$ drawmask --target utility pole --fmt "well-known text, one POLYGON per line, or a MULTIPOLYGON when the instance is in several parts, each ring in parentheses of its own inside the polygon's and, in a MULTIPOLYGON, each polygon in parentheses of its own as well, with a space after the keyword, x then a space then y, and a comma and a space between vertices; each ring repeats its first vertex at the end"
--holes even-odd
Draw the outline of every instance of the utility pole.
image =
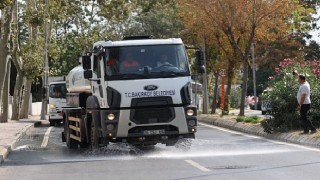
MULTIPOLYGON (((44 73, 42 83, 43 81, 43 89, 42 87, 43 92, 41 92, 46 94, 42 96, 42 106, 41 115, 40 119, 42 120, 46 120, 47 109, 48 99, 48 75, 49 71, 48 62, 48 20, 46 17, 45 24, 45 42, 44 59, 44 73)), ((45 0, 46 10, 47 14, 48 12, 48 0, 45 0)))
POLYGON ((252 52, 252 64, 253 68, 252 66, 253 71, 252 69, 253 73, 253 81, 254 97, 254 107, 256 111, 257 109, 257 101, 256 86, 256 74, 255 59, 254 44, 254 43, 251 44, 252 52))
MULTIPOLYGON (((208 114, 208 92, 207 77, 207 73, 205 69, 205 72, 203 74, 203 96, 204 94, 203 99, 203 114, 208 114)), ((204 62, 203 63, 205 67, 206 65, 206 38, 204 35, 203 40, 204 38, 204 43, 202 49, 204 58, 204 62)))

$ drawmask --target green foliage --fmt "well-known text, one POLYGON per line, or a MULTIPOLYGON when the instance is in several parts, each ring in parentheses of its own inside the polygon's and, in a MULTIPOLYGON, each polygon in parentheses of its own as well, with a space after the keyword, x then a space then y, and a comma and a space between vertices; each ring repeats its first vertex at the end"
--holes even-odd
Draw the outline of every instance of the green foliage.
POLYGON ((266 120, 261 124, 266 132, 271 133, 274 131, 285 132, 290 130, 300 128, 300 121, 299 114, 296 110, 297 106, 298 106, 296 96, 299 86, 297 77, 292 75, 292 72, 295 70, 301 74, 305 74, 307 76, 307 80, 310 84, 311 88, 311 94, 312 108, 310 112, 310 116, 313 121, 319 124, 319 114, 320 96, 318 71, 317 70, 319 67, 319 62, 315 61, 310 63, 300 63, 293 61, 289 59, 286 59, 280 63, 281 67, 276 69, 276 73, 271 82, 270 80, 270 87, 272 90, 266 94, 262 95, 264 100, 269 100, 272 105, 272 109, 270 113, 271 118, 266 120))
POLYGON ((32 8, 28 8, 25 13, 25 19, 26 23, 30 24, 33 27, 42 26, 44 24, 45 20, 45 8, 43 4, 36 9, 32 8))
POLYGON ((309 45, 307 47, 306 45, 305 59, 308 60, 315 60, 320 59, 320 45, 315 41, 311 41, 309 45))
POLYGON ((236 119, 237 122, 253 123, 255 124, 260 122, 259 117, 255 116, 238 116, 236 119))
POLYGON ((23 65, 22 69, 26 77, 31 80, 36 80, 36 79, 43 71, 42 65, 43 59, 43 48, 40 48, 44 46, 39 46, 39 44, 44 44, 44 40, 42 38, 38 38, 35 40, 31 39, 26 42, 27 43, 22 46, 21 47, 20 56, 22 57, 23 61, 23 65))
POLYGON ((241 89, 238 87, 234 88, 231 89, 230 97, 229 101, 231 109, 232 108, 239 108, 240 106, 241 93, 241 89))
POLYGON ((13 1, 14 0, 1 0, 0 3, 0 9, 2 9, 7 6, 11 4, 13 1))

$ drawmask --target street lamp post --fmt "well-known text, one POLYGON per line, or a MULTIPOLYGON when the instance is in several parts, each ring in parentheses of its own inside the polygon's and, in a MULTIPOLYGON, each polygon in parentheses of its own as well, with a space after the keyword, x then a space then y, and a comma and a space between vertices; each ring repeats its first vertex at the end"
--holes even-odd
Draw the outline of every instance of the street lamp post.
MULTIPOLYGON (((204 97, 203 102, 203 114, 208 114, 208 103, 209 101, 208 96, 208 92, 207 77, 207 73, 205 69, 205 72, 203 74, 203 99, 204 97)), ((204 59, 203 65, 204 64, 206 67, 206 39, 204 35, 204 44, 202 48, 204 59)))
POLYGON ((254 45, 252 42, 252 61, 253 77, 253 81, 254 97, 254 107, 256 111, 257 109, 257 101, 256 86, 256 74, 255 59, 254 45))
MULTIPOLYGON (((42 120, 44 120, 46 119, 45 115, 47 114, 48 94, 48 75, 49 71, 48 60, 48 22, 46 18, 45 25, 45 42, 44 59, 44 67, 43 84, 43 88, 42 105, 41 115, 40 119, 42 120)), ((48 11, 48 0, 45 0, 46 10, 47 13, 48 11)))

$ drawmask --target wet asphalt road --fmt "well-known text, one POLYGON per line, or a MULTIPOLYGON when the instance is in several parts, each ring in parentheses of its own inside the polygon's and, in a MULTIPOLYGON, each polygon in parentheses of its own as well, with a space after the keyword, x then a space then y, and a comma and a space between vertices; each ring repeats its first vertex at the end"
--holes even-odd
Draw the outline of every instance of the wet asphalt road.
POLYGON ((7 180, 24 179, 44 180, 59 179, 140 179, 216 179, 255 180, 260 179, 271 180, 291 180, 295 179, 300 180, 316 180, 320 179, 320 150, 306 147, 271 141, 261 138, 234 132, 208 125, 200 124, 196 139, 192 143, 191 149, 187 150, 182 147, 167 147, 163 145, 157 145, 154 149, 144 150, 140 150, 126 144, 113 144, 106 148, 102 148, 96 151, 84 150, 68 150, 65 144, 61 142, 61 137, 62 127, 53 127, 48 135, 49 139, 48 144, 44 143, 44 137, 50 126, 46 125, 36 128, 29 134, 20 140, 16 149, 11 152, 8 158, 0 167, 0 179, 7 180))

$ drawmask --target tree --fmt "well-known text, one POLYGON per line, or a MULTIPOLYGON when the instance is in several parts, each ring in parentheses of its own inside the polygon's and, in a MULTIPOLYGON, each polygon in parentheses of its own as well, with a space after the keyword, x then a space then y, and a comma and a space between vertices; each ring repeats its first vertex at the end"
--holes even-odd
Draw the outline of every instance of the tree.
POLYGON ((181 32, 182 28, 182 22, 178 15, 178 9, 176 1, 172 0, 167 0, 141 1, 142 0, 136 2, 136 6, 139 12, 137 16, 134 16, 134 20, 136 21, 136 25, 130 28, 126 33, 130 35, 131 34, 137 34, 137 29, 140 34, 148 35, 152 35, 158 38, 166 38, 177 37, 180 32, 181 32))
POLYGON ((305 53, 305 59, 308 60, 319 60, 320 58, 320 45, 315 41, 311 41, 308 46, 304 47, 306 48, 305 53))
POLYGON ((15 81, 13 97, 12 106, 12 113, 11 120, 19 120, 20 103, 21 101, 22 91, 21 91, 23 83, 23 77, 24 77, 22 69, 23 64, 22 59, 19 54, 20 53, 20 49, 19 40, 20 34, 19 29, 20 31, 19 20, 19 15, 18 11, 19 3, 15 1, 16 5, 14 11, 13 28, 12 27, 13 32, 12 43, 13 41, 12 60, 12 61, 17 72, 16 81, 15 81))
MULTIPOLYGON (((0 122, 7 122, 8 120, 8 95, 9 79, 10 71, 7 71, 11 68, 9 63, 10 59, 9 55, 10 51, 10 47, 8 47, 8 45, 10 40, 11 30, 11 24, 13 12, 13 8, 14 6, 12 3, 10 6, 6 6, 1 12, 1 24, 0 51, 0 68, 1 66, 0 73, 0 106, 2 103, 3 113, 1 110, 0 118, 0 122)), ((5 5, 8 5, 10 1, 6 1, 2 3, 1 2, 0 7, 1 7, 5 5)))
POLYGON ((179 2, 184 10, 185 23, 190 24, 190 22, 197 24, 202 24, 202 28, 208 32, 213 32, 217 29, 226 38, 231 47, 233 52, 241 59, 243 72, 243 79, 240 109, 240 115, 244 115, 244 108, 247 91, 248 71, 249 66, 248 61, 251 45, 254 40, 268 39, 271 40, 281 34, 288 34, 288 31, 293 23, 289 23, 293 18, 293 14, 305 13, 305 8, 299 4, 299 1, 277 0, 263 1, 265 0, 253 0, 249 1, 245 0, 200 0, 196 1, 192 0, 180 0, 179 2))

